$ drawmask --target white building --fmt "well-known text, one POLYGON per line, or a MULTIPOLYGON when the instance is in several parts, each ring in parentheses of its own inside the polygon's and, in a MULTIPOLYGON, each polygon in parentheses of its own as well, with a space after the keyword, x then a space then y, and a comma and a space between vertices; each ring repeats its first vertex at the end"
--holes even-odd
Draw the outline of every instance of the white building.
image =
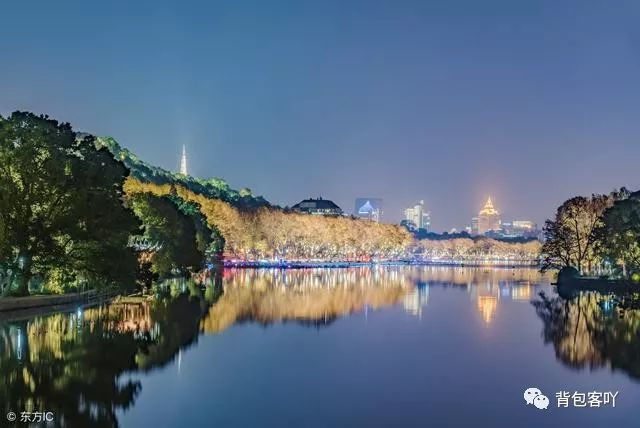
POLYGON ((360 218, 376 222, 380 222, 382 214, 382 208, 383 202, 381 198, 357 198, 355 201, 355 206, 354 215, 360 218))
POLYGON ((424 229, 429 231, 431 223, 430 212, 425 210, 424 201, 420 199, 419 203, 412 207, 405 209, 405 220, 410 223, 414 225, 417 229, 424 229))

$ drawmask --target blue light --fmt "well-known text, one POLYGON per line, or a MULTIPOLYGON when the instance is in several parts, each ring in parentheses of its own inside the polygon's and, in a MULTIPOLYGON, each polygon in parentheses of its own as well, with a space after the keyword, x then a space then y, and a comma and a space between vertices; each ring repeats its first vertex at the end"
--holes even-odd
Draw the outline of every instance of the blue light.
POLYGON ((614 302, 611 300, 605 300, 601 302, 601 307, 603 311, 607 313, 612 311, 614 307, 614 302))

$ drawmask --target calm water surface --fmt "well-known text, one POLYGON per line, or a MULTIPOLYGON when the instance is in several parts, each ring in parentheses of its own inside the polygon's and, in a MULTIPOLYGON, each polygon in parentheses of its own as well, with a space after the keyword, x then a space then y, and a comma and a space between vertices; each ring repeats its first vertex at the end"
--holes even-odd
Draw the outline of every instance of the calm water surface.
POLYGON ((492 427, 537 426, 639 426, 640 380, 640 311, 595 294, 584 294, 568 301, 558 297, 548 279, 533 270, 403 266, 370 268, 295 270, 228 270, 207 280, 204 286, 177 280, 162 285, 155 300, 122 303, 27 319, 6 319, 0 322, 0 371, 4 380, 0 392, 4 413, 34 408, 54 412, 57 423, 72 426, 122 426, 126 427, 265 426, 483 426, 492 427), (618 392, 615 408, 557 408, 556 392, 618 392), (523 390, 535 386, 550 398, 550 407, 544 411, 524 403, 523 390))

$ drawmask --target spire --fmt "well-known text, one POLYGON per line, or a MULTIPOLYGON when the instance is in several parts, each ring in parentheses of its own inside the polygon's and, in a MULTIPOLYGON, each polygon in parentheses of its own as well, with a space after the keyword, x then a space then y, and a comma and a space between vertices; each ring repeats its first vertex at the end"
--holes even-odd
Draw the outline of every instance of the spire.
POLYGON ((494 209, 493 204, 491 200, 491 197, 489 196, 487 201, 484 207, 486 209, 494 209))
POLYGON ((480 215, 499 215, 498 211, 494 206, 492 202, 491 197, 488 197, 487 201, 482 209, 479 214, 480 215))
POLYGON ((182 155, 180 165, 180 173, 184 175, 188 175, 187 162, 186 150, 186 146, 184 144, 182 150, 182 155))

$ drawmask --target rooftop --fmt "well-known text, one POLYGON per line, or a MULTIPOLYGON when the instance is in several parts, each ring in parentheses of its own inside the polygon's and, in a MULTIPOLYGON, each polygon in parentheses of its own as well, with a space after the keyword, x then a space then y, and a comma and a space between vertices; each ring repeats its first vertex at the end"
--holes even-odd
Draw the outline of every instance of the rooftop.
POLYGON ((498 210, 494 207, 490 196, 485 204, 485 205, 479 213, 479 215, 483 216, 490 215, 498 215, 500 214, 498 210))
POLYGON ((299 210, 303 211, 314 210, 327 210, 342 211, 340 207, 332 201, 320 197, 316 199, 312 198, 306 199, 300 202, 292 207, 293 210, 299 210))

